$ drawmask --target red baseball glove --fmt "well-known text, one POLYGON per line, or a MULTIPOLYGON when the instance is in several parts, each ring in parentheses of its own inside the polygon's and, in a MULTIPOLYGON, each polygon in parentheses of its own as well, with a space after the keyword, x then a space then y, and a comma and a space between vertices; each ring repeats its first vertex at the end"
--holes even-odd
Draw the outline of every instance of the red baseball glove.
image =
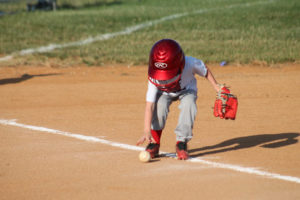
POLYGON ((221 88, 217 94, 214 107, 214 116, 217 117, 228 119, 235 120, 237 110, 238 106, 238 102, 237 97, 230 93, 230 90, 224 85, 220 85, 220 89, 221 88))

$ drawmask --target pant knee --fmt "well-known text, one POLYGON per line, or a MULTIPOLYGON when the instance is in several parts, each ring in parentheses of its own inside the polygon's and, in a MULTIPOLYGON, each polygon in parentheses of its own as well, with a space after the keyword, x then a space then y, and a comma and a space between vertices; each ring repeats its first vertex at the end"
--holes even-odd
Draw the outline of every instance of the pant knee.
POLYGON ((196 101, 197 97, 193 94, 189 94, 189 95, 184 96, 181 100, 179 107, 182 111, 182 112, 186 112, 190 114, 188 115, 195 115, 197 112, 197 108, 196 101))
POLYGON ((152 128, 155 130, 161 130, 164 128, 169 111, 170 101, 164 96, 162 96, 157 100, 153 114, 152 124, 152 128))

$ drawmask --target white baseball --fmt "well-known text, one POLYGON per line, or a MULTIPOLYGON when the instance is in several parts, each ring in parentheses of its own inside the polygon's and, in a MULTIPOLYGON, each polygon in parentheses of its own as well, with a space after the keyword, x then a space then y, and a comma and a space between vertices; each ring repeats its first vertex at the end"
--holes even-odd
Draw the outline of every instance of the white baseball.
POLYGON ((151 158, 150 153, 147 151, 143 151, 141 152, 140 152, 139 156, 139 160, 142 162, 149 162, 151 158))

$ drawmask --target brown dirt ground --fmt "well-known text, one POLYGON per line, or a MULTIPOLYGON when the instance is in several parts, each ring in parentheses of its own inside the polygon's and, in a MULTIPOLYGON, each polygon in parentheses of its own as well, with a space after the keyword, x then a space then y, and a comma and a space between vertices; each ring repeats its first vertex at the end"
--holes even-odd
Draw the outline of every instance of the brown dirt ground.
MULTIPOLYGON (((300 184, 277 179, 273 179, 210 166, 167 158, 160 158, 145 164, 138 161, 138 151, 132 151, 97 143, 88 142, 66 137, 10 126, 0 125, 0 199, 173 199, 292 199, 300 199, 300 184)), ((215 92, 205 79, 198 77, 199 96, 198 101, 198 113, 194 128, 194 139, 189 143, 190 155, 210 161, 241 166, 258 168, 263 171, 300 178, 300 113, 300 66, 296 64, 285 64, 272 67, 248 66, 228 66, 224 67, 210 66, 217 80, 228 84, 239 99, 239 108, 236 121, 228 121, 215 118, 212 113, 215 92)), ((147 67, 109 66, 111 67, 88 67, 66 68, 32 67, 0 68, 0 119, 17 119, 19 123, 39 126, 97 137, 126 144, 134 145, 142 133, 147 76, 147 67)), ((178 115, 177 102, 171 105, 171 110, 162 139, 161 150, 174 153, 175 136, 173 130, 175 129, 178 115)))

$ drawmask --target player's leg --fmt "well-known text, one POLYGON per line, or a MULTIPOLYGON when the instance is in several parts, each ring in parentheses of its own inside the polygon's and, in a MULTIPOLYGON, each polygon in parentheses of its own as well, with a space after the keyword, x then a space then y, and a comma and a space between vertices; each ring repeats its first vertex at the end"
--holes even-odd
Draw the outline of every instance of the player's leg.
POLYGON ((169 111, 169 107, 172 102, 172 100, 169 96, 161 94, 158 94, 155 106, 153 113, 151 128, 151 132, 152 136, 155 141, 155 143, 150 143, 146 148, 146 150, 151 153, 150 154, 152 158, 158 156, 159 152, 160 142, 162 131, 165 126, 165 125, 169 111))
POLYGON ((153 113, 152 121, 152 125, 151 127, 152 131, 152 135, 156 142, 156 143, 160 143, 160 140, 161 132, 165 126, 167 118, 169 112, 169 108, 172 102, 172 98, 170 96, 161 94, 158 94, 157 99, 153 113))
POLYGON ((177 141, 176 148, 178 159, 188 159, 187 144, 188 141, 192 139, 193 135, 192 131, 194 123, 195 118, 197 113, 197 106, 196 104, 197 96, 196 92, 192 91, 187 91, 179 97, 180 101, 179 108, 180 109, 180 113, 177 126, 175 130, 176 138, 177 141))

